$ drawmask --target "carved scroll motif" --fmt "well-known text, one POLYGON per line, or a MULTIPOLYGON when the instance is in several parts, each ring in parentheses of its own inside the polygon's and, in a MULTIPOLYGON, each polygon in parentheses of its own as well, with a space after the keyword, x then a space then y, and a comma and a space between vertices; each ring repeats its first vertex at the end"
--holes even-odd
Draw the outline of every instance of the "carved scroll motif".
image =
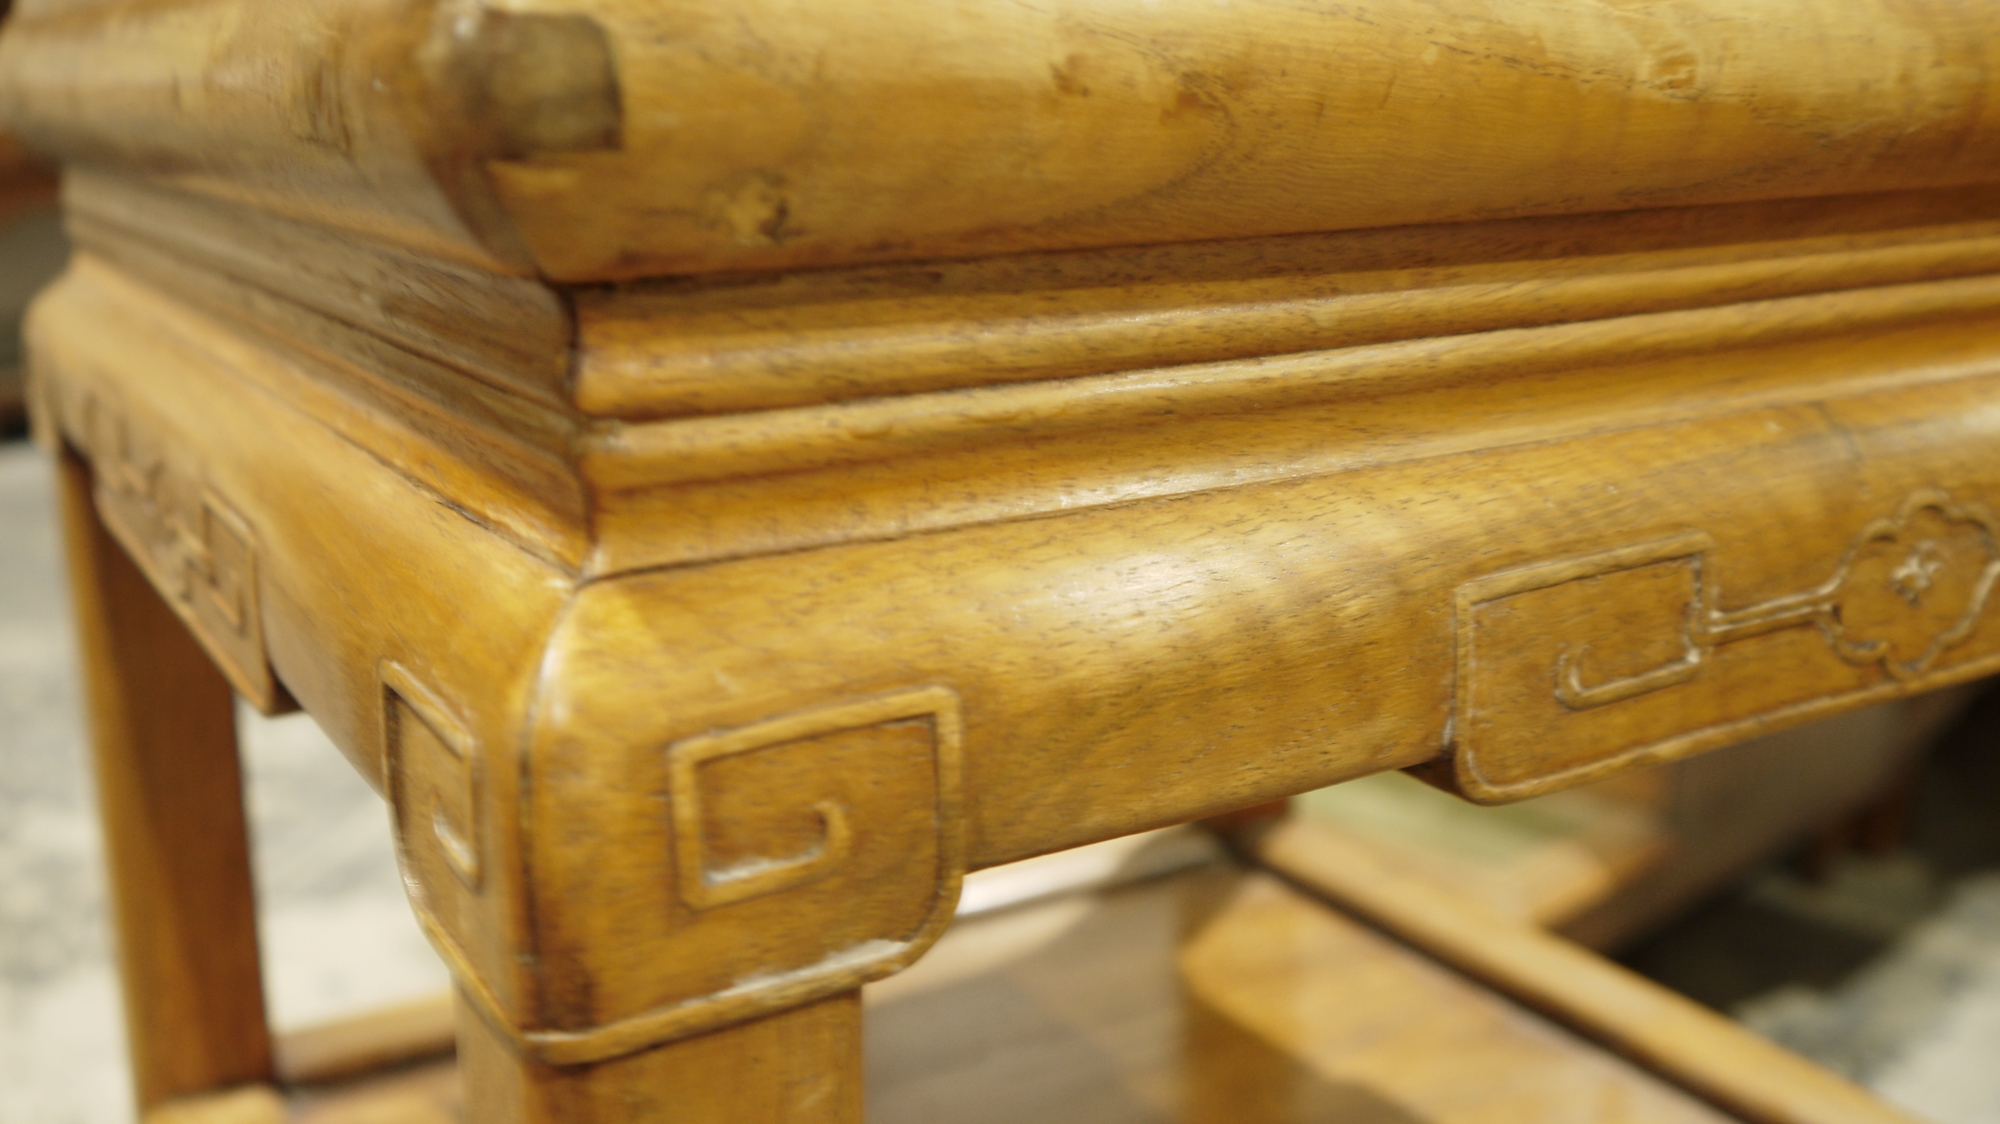
MULTIPOLYGON (((960 699, 948 686, 932 685, 826 704, 737 727, 686 737, 664 746, 672 855, 669 917, 619 916, 635 940, 657 922, 649 947, 666 973, 723 949, 739 957, 722 988, 686 991, 657 1006, 598 1025, 557 1029, 519 1025, 459 948, 449 907, 459 896, 425 890, 417 916, 447 961, 465 997, 537 1061, 560 1066, 598 1062, 850 990, 909 965, 934 942, 953 918, 965 869, 960 699)), ((430 813, 444 778, 470 785, 476 801, 479 773, 460 774, 451 763, 473 755, 449 750, 451 723, 424 717, 443 708, 400 669, 384 664, 385 702, 395 707, 417 700, 406 712, 389 711, 392 782, 407 871, 436 882, 452 849, 445 827, 453 821, 430 813)), ((571 902, 571 908, 624 908, 616 895, 604 902, 571 902)))
POLYGON ((443 867, 469 890, 478 891, 483 880, 480 764, 471 734, 438 695, 400 664, 386 660, 380 667, 384 756, 387 785, 405 874, 421 888, 427 907, 440 917, 451 913, 438 867, 443 867))
MULTIPOLYGON (((791 889, 835 873, 851 859, 854 849, 853 809, 839 799, 812 799, 810 809, 817 822, 816 836, 800 850, 782 854, 751 854, 718 864, 708 834, 711 804, 717 797, 705 774, 714 764, 913 719, 930 722, 937 770, 954 769, 958 741, 956 697, 939 689, 922 689, 832 706, 732 730, 696 736, 671 745, 667 753, 679 896, 692 909, 705 910, 791 889)), ((809 757, 789 765, 786 780, 808 788, 815 782, 809 757)))
POLYGON ((1712 561, 1714 541, 1701 531, 1495 574, 1461 586, 1457 599, 1459 674, 1452 737, 1460 785, 1481 798, 1508 799, 1596 775, 1618 760, 1661 759, 1754 733, 1753 724, 1765 715, 1823 709, 1865 696, 1887 696, 1945 673, 1947 657, 1974 635, 2000 578, 2000 519, 1982 505, 1957 501, 1941 490, 1923 488, 1907 497, 1892 514, 1863 526, 1817 585, 1739 608, 1725 608, 1712 561), (1808 651, 1778 641, 1795 630, 1816 637, 1839 661, 1816 671, 1808 651), (1719 655, 1762 637, 1776 662, 1734 661, 1726 672, 1718 670, 1719 655), (1645 701, 1671 689, 1680 703, 1645 701))
POLYGON ((1688 557, 1697 582, 1679 659, 1643 673, 1586 687, 1582 668, 1586 644, 1566 647, 1555 666, 1555 696, 1572 710, 1605 705, 1693 679, 1716 647, 1790 627, 1813 626, 1840 657, 1854 664, 1878 664, 1899 681, 1922 679, 1944 652, 1967 637, 1986 607, 2000 569, 2000 526, 1984 507, 1956 503, 1942 492, 1927 490, 1909 496, 1895 515, 1867 524, 1826 581, 1811 589, 1735 610, 1719 609, 1717 591, 1703 563, 1711 544, 1705 535, 1684 536, 1645 550, 1649 561, 1688 557), (1865 550, 1886 543, 1897 557, 1884 582, 1879 574, 1859 574, 1856 563, 1865 550), (1921 513, 1933 514, 1946 528, 1965 528, 1968 536, 1911 534, 1912 522, 1921 513), (1946 576, 1969 575, 1964 595, 1940 607, 1933 602, 1949 596, 1940 588, 1946 576), (1850 624, 1856 604, 1874 600, 1891 611, 1866 613, 1870 626, 1850 624))
MULTIPOLYGON (((588 1029, 516 1031, 521 1047, 544 1062, 563 1065, 595 1062, 856 988, 910 964, 939 937, 952 918, 965 870, 960 701, 947 686, 925 686, 826 705, 677 741, 665 747, 677 902, 684 910, 657 950, 669 964, 680 947, 739 947, 746 958, 733 984, 588 1029)), ((470 999, 506 1026, 500 1007, 473 974, 458 973, 470 999)))
POLYGON ((289 708, 289 701, 278 687, 267 660, 259 600, 257 539, 246 519, 195 474, 178 470, 154 435, 138 431, 126 413, 100 394, 88 399, 86 423, 99 512, 110 530, 204 645, 238 691, 265 714, 289 708))
POLYGON ((697 738, 675 745, 669 757, 675 824, 678 890, 685 903, 696 909, 706 909, 792 888, 828 875, 851 857, 852 833, 847 805, 833 800, 814 801, 812 808, 820 823, 821 837, 806 850, 787 857, 755 857, 718 870, 708 862, 705 840, 701 766, 708 762, 766 748, 758 730, 697 738))

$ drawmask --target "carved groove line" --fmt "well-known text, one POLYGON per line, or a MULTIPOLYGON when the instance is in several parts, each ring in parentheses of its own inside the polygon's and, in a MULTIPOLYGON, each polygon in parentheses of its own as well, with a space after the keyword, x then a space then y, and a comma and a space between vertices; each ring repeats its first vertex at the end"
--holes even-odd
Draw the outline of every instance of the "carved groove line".
MULTIPOLYGON (((1569 580, 1655 562, 1687 558, 1695 585, 1679 659, 1641 673, 1595 685, 1585 685, 1581 664, 1586 645, 1567 646, 1558 658, 1554 675, 1554 695, 1565 706, 1576 711, 1610 704, 1693 680, 1715 649, 1731 642, 1794 627, 1814 626, 1838 655, 1856 665, 1880 664, 1896 680, 1909 683, 1925 676, 1943 653, 1968 636, 1984 611, 2000 573, 2000 521, 1983 505, 1956 502, 1943 490, 1922 489, 1906 498, 1893 516, 1872 521, 1859 532, 1827 580, 1811 589, 1735 610, 1717 609, 1718 593, 1704 563, 1713 541, 1705 534, 1684 535, 1632 550, 1594 557, 1605 564, 1562 579, 1569 580), (1907 660, 1893 659, 1888 639, 1853 637, 1841 610, 1851 596, 1855 564, 1864 549, 1877 542, 1901 542, 1911 520, 1925 510, 1933 511, 1948 525, 1975 527, 1984 555, 1965 610, 1931 637, 1919 655, 1907 660)), ((1891 574, 1892 592, 1917 609, 1944 567, 1963 564, 1934 539, 1920 539, 1891 574)))
POLYGON ((816 801, 812 807, 822 826, 818 842, 801 854, 779 858, 759 858, 717 870, 708 864, 701 769, 707 763, 815 737, 923 716, 933 722, 935 742, 957 741, 956 697, 934 687, 818 709, 737 729, 687 738, 668 747, 667 755, 678 893, 690 908, 703 910, 794 888, 832 873, 848 860, 854 847, 848 808, 833 800, 816 801))
POLYGON ((248 521, 208 485, 177 475, 164 455, 139 443, 126 413, 98 392, 85 400, 87 434, 97 492, 97 506, 105 522, 167 600, 195 632, 241 694, 266 713, 275 713, 283 705, 264 646, 257 591, 259 547, 248 521))
MULTIPOLYGON (((792 970, 748 978, 718 992, 677 1002, 601 1025, 578 1029, 526 1028, 517 1023, 440 920, 420 903, 415 912, 419 923, 447 963, 461 992, 492 1026, 507 1033, 527 1055, 550 1065, 576 1065, 600 1062, 833 995, 892 974, 916 960, 942 934, 954 915, 965 871, 961 709, 957 694, 947 687, 931 685, 805 711, 734 730, 685 739, 668 747, 670 770, 676 748, 693 745, 682 757, 691 764, 822 735, 919 718, 932 722, 937 807, 938 879, 929 892, 931 909, 919 929, 902 940, 868 940, 792 970)), ((832 871, 818 863, 834 844, 823 842, 820 848, 758 869, 778 870, 795 885, 807 880, 796 873, 798 865, 813 864, 812 878, 832 871)), ((732 871, 724 870, 720 882, 729 886, 732 871)))
POLYGON ((1890 516, 1869 521, 1854 534, 1824 580, 1808 589, 1733 609, 1721 608, 1711 536, 1698 532, 1508 570, 1467 581, 1455 590, 1456 683, 1443 737, 1454 787, 1480 803, 1515 800, 1615 773, 1628 765, 1668 761, 1817 716, 2000 670, 2000 652, 1989 635, 1961 659, 1944 657, 1972 641, 2000 583, 2000 521, 1985 505, 1957 501, 1941 488, 1921 488, 1907 495, 1890 516), (1688 701, 1688 706, 1619 711, 1608 723, 1570 721, 1586 713, 1699 680, 1724 644, 1808 628, 1840 662, 1882 672, 1872 684, 1822 668, 1811 674, 1764 675, 1753 657, 1728 661, 1736 678, 1688 701), (1642 670, 1595 682, 1585 671, 1589 651, 1571 629, 1607 631, 1588 639, 1654 655, 1623 664, 1642 670), (1606 600, 1649 589, 1639 618, 1606 600), (1603 587, 1584 582, 1646 571, 1603 587), (1642 633, 1641 619, 1658 622, 1642 633))
POLYGON ((400 664, 386 660, 379 666, 386 786, 396 807, 394 820, 399 834, 399 855, 409 874, 409 830, 428 830, 446 864, 468 890, 477 891, 482 882, 480 765, 472 736, 441 699, 400 664), (401 726, 405 720, 398 707, 428 729, 445 752, 445 760, 424 763, 438 786, 452 786, 466 810, 464 822, 458 822, 445 811, 440 793, 433 791, 421 806, 411 806, 417 795, 409 791, 419 768, 410 758, 411 740, 401 726))
POLYGON ((691 908, 701 910, 786 890, 817 879, 842 866, 852 853, 852 831, 845 805, 827 799, 812 805, 823 827, 819 843, 800 855, 785 858, 751 860, 726 869, 712 869, 706 861, 700 767, 711 760, 757 751, 773 744, 768 734, 755 727, 748 730, 700 737, 677 743, 669 749, 668 759, 679 894, 691 908))

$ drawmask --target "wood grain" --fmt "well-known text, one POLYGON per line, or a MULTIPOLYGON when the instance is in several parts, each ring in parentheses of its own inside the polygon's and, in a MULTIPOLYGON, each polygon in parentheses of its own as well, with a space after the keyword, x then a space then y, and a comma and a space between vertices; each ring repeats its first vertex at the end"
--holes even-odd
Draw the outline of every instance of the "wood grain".
POLYGON ((554 1067, 524 1056, 469 1003, 460 1013, 459 1057, 466 1097, 465 1118, 485 1124, 617 1124, 632 1120, 665 1119, 697 1124, 861 1124, 863 1091, 859 993, 852 991, 724 1029, 628 1054, 600 1064, 554 1067))
POLYGON ((279 1034, 274 1039, 274 1070, 279 1079, 289 1085, 318 1085, 450 1054, 455 1032, 453 1000, 449 992, 279 1034))
MULTIPOLYGON (((803 272, 728 280, 682 279, 575 290, 580 353, 573 394, 585 415, 629 418, 740 412, 994 384, 1039 381, 1538 326, 1991 273, 1996 255, 1991 191, 1799 201, 1124 249, 1109 253, 1024 255, 903 267, 803 272)), ((1728 317, 1685 318, 1729 333, 1728 317)))
POLYGON ((135 1095, 142 1114, 176 1097, 269 1077, 271 1066, 233 709, 230 687, 96 516, 89 467, 66 455, 58 478, 81 653, 96 783, 111 877, 113 916, 135 1095))
MULTIPOLYGON (((465 1001, 457 1022, 474 1118, 552 1124, 673 1110, 713 1119, 851 1121, 859 1112, 857 987, 911 964, 944 929, 966 871, 1404 767, 1479 800, 1511 799, 1656 763, 2000 670, 2000 464, 2000 231, 1996 8, 1944 0, 1551 6, 1535 0, 1081 3, 680 4, 28 0, 0 38, 0 116, 64 161, 80 255, 28 324, 39 428, 97 472, 96 510, 243 692, 273 708, 295 698, 389 800, 407 888, 465 1001)), ((135 576, 78 529, 113 798, 130 803, 120 894, 172 918, 229 877, 155 894, 148 802, 235 801, 218 727, 201 731, 202 795, 159 776, 134 716, 161 704, 117 662, 165 658, 135 576)), ((219 966, 222 1047, 149 1098, 264 1077, 269 1053, 219 966)), ((1667 1005, 1657 1064, 1729 1074, 1699 1020, 1667 1005)), ((177 961, 128 971, 132 989, 165 972, 173 1020, 212 1018, 177 961)), ((1748 1077, 1704 1092, 1780 1120, 1791 1096, 1748 1077)), ((1868 1114, 1836 1087, 1796 1073, 1813 1112, 1868 1114)), ((215 964, 245 963, 233 897, 215 964)), ((1578 1019, 1608 1028, 1601 971, 1578 1019)), ((201 680, 192 722, 224 707, 219 683, 201 680)))
MULTIPOLYGON (((293 402, 334 433, 377 460, 396 465, 403 477, 504 534, 518 547, 556 564, 579 565, 588 548, 581 490, 565 463, 568 438, 543 410, 375 341, 358 356, 347 356, 282 334, 297 319, 279 312, 252 328, 242 316, 219 316, 190 301, 171 299, 162 307, 163 291, 88 253, 77 254, 58 284, 66 299, 41 302, 24 327, 32 349, 39 331, 59 347, 71 327, 100 324, 116 315, 126 326, 125 347, 179 354, 195 353, 233 373, 240 385, 293 402)), ((331 328, 331 333, 353 340, 358 334, 331 328)))
POLYGON ((397 0, 340 0, 303 7, 216 0, 164 10, 140 0, 110 4, 22 3, 0 62, 0 108, 26 137, 74 164, 137 169, 167 182, 508 270, 532 269, 569 281, 1259 235, 1970 184, 1994 180, 1993 16, 1983 5, 1785 0, 1746 14, 1718 1, 1662 9, 1454 3, 1418 10, 1384 0, 1337 7, 1171 0, 1138 9, 972 2, 945 11, 911 0, 858 12, 773 1, 661 11, 632 0, 578 0, 529 12, 466 12, 461 22, 397 0))
MULTIPOLYGON (((353 759, 365 781, 387 790, 384 661, 399 665, 490 753, 512 747, 546 632, 568 589, 560 572, 343 438, 343 425, 361 422, 308 392, 288 401, 283 393, 312 385, 300 370, 248 341, 206 327, 204 318, 171 323, 140 313, 98 319, 95 296, 79 303, 82 331, 62 331, 63 302, 43 299, 30 326, 41 403, 55 416, 80 421, 92 395, 115 389, 124 413, 199 491, 223 498, 255 536, 269 579, 257 585, 267 644, 262 656, 285 687, 353 759), (102 381, 105 359, 126 368, 136 356, 144 377, 112 387, 102 381), (474 618, 459 599, 433 600, 444 588, 462 588, 483 607, 474 618), (225 445, 248 455, 218 455, 225 445), (89 356, 73 348, 107 348, 89 356)), ((524 907, 518 881, 497 876, 464 902, 465 950, 481 968, 485 985, 514 1017, 535 1003, 533 984, 511 951, 524 907)), ((495 810, 477 842, 496 869, 510 870, 518 848, 513 819, 495 810)), ((480 795, 496 810, 515 802, 518 773, 495 758, 480 795)), ((94 448, 87 425, 61 431, 70 447, 94 448)))
MULTIPOLYGON (((71 237, 129 269, 158 279, 218 310, 267 319, 294 305, 311 308, 335 324, 351 326, 490 386, 548 406, 563 403, 568 373, 566 350, 571 332, 565 300, 534 280, 497 275, 463 263, 342 235, 327 228, 186 192, 168 190, 128 179, 77 169, 64 181, 63 204, 71 237)), ((325 329, 312 333, 309 319, 294 312, 283 329, 289 337, 311 336, 320 347, 343 353, 355 350, 325 329)))
POLYGON ((884 1124, 992 1124, 1019 1119, 1064 1124, 1412 1124, 1542 1124, 1548 1121, 1719 1121, 1726 1117, 1672 1086, 1266 875, 1217 865, 1100 894, 1060 899, 975 919, 953 928, 927 960, 869 992, 869 1118, 884 1124))
MULTIPOLYGON (((1640 363, 1814 341, 1840 332, 1842 344, 1866 333, 1975 317, 2000 303, 2000 280, 1982 276, 1743 303, 1712 311, 1658 312, 1539 328, 1505 329, 1274 357, 1260 361, 1196 364, 940 394, 914 394, 860 402, 644 424, 606 424, 588 442, 583 469, 593 481, 612 489, 791 472, 862 460, 1017 441, 1021 435, 1060 436, 1076 430, 1103 432, 1170 419, 1240 414, 1253 402, 1260 413, 1472 382, 1640 363)), ((1824 379, 1801 384, 1794 374, 1791 385, 1824 389, 1824 379)))
MULTIPOLYGON (((1324 415, 1400 442, 1424 425, 1472 426, 1482 397, 1495 423, 1399 458, 1355 456, 1347 470, 1071 510, 1057 534, 1043 520, 1019 519, 826 549, 575 582, 306 419, 285 397, 312 383, 285 358, 133 283, 78 275, 37 311, 58 416, 73 439, 88 440, 91 396, 112 392, 168 447, 202 448, 204 476, 267 544, 269 663, 368 773, 390 786, 422 912, 495 1018, 579 1062, 845 987, 907 961, 951 891, 948 839, 961 830, 969 868, 1255 803, 1361 774, 1456 754, 1457 591, 1491 576, 1699 532, 1712 540, 1717 609, 1734 611, 1816 588, 1836 572, 1860 574, 1893 644, 1929 641, 1963 608, 1991 536, 1979 520, 1945 519, 1932 608, 1898 610, 1897 555, 1842 563, 1879 520, 1933 519, 2000 494, 1974 450, 1991 442, 1990 334, 1964 325, 1678 360, 1636 380, 1628 369, 1458 385, 1324 415), (796 748, 717 757, 704 875, 807 862, 813 880, 722 907, 687 891, 672 750, 721 733, 796 728, 824 738, 765 735, 741 743, 796 748), (942 703, 849 722, 884 698, 956 698, 962 724, 963 816, 938 813, 942 703), (810 859, 834 840, 836 818, 851 832, 851 862, 810 859), (732 981, 761 970, 769 984, 711 1003, 732 981), (301 505, 298 495, 367 495, 368 503, 301 505), (1349 675, 1384 650, 1399 653, 1378 675, 1349 675), (392 700, 423 720, 383 721, 392 700), (534 949, 532 975, 510 949, 534 949)), ((1993 623, 1982 615, 1913 678, 1830 643, 1805 621, 1717 646, 1697 679, 1583 711, 1533 710, 1534 693, 1468 703, 1504 730, 1509 710, 1549 726, 1525 765, 1534 784, 1554 784, 1666 758, 1982 673, 1995 660, 1993 623)), ((1616 619, 1548 608, 1518 654, 1552 691, 1566 643, 1592 643, 1591 681, 1636 672, 1679 638, 1685 603, 1650 585, 1617 601, 1616 619)), ((1268 419, 1243 417, 1231 432, 1253 443, 1285 435, 1268 419)))
POLYGON ((1720 1015, 1543 930, 1402 875, 1375 852, 1309 822, 1287 821, 1252 838, 1249 848, 1261 861, 1451 966, 1605 1044, 1745 1120, 1761 1124, 1910 1123, 1911 1118, 1842 1078, 1778 1047, 1720 1015))

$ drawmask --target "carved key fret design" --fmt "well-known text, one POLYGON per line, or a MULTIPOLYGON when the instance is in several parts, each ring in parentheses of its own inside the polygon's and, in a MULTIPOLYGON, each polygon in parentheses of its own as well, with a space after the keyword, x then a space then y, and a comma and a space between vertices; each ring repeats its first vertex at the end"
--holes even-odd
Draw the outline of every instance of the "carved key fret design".
POLYGON ((196 473, 179 467, 156 432, 134 425, 131 415, 103 394, 93 394, 86 403, 88 443, 96 485, 96 502, 105 523, 200 640, 240 693, 266 714, 288 707, 268 664, 258 597, 258 549, 256 536, 247 520, 196 473))
POLYGON ((1727 607, 1716 574, 1712 536, 1700 531, 1494 574, 1462 585, 1456 598, 1458 683, 1449 734, 1457 786, 1480 799, 1511 799, 1600 775, 1621 762, 1662 760, 1755 733, 1770 715, 1798 718, 1979 671, 2000 659, 1994 650, 1958 651, 1976 635, 2000 577, 2000 521, 1989 509, 1934 488, 1909 494, 1893 513, 1863 525, 1814 586, 1740 607, 1727 607), (1821 657, 1797 637, 1818 636, 1821 657))
POLYGON ((1943 653, 1966 638, 1986 608, 2000 570, 2000 525, 1984 506, 1957 503, 1942 491, 1924 490, 1909 496, 1893 516, 1872 521, 1858 534, 1827 580, 1810 589, 1734 610, 1719 609, 1717 588, 1704 561, 1713 544, 1704 534, 1682 536, 1640 551, 1645 562, 1686 558, 1695 580, 1679 659, 1649 671, 1589 686, 1583 670, 1586 643, 1566 647, 1555 665, 1555 696, 1571 710, 1606 705, 1693 679, 1716 647, 1790 627, 1814 627, 1843 659, 1860 665, 1879 664, 1895 679, 1913 682, 1928 673, 1943 653), (1856 564, 1873 548, 1886 545, 1893 558, 1886 576, 1856 564), (1961 578, 1959 590, 1947 590, 1949 578, 1961 578), (1923 516, 1936 527, 1915 527, 1923 516))
MULTIPOLYGON (((957 768, 957 699, 947 690, 925 688, 829 706, 744 727, 692 737, 672 744, 667 751, 678 894, 691 909, 705 910, 795 888, 833 874, 849 862, 855 847, 853 818, 858 811, 839 798, 810 798, 810 813, 817 823, 816 837, 798 849, 782 854, 755 853, 718 864, 709 834, 710 805, 719 797, 706 773, 720 763, 812 745, 818 740, 857 735, 896 723, 923 722, 927 728, 922 740, 934 747, 927 755, 940 801, 945 799, 952 786, 947 778, 957 768)), ((788 778, 809 786, 814 782, 812 752, 808 747, 801 760, 790 764, 788 778)))
POLYGON ((629 940, 647 940, 668 979, 688 960, 701 955, 734 957, 720 990, 701 972, 687 974, 691 987, 644 1010, 592 1026, 522 1027, 481 978, 457 943, 458 914, 478 889, 479 868, 460 866, 468 845, 477 864, 482 781, 474 746, 443 700, 396 664, 382 665, 390 782, 407 874, 418 884, 417 916, 453 969, 464 995, 528 1055, 553 1066, 592 1063, 786 1009, 877 980, 915 961, 941 934, 953 916, 965 868, 961 702, 953 688, 932 684, 819 704, 741 726, 692 734, 660 746, 669 822, 660 838, 672 852, 659 867, 634 863, 621 869, 626 876, 669 875, 658 913, 631 907, 649 895, 613 877, 583 904, 616 918, 629 940), (744 933, 764 933, 771 939, 746 942, 744 933))
POLYGON ((386 790, 389 794, 406 878, 417 887, 427 910, 440 919, 456 917, 456 895, 440 874, 445 870, 468 891, 478 892, 484 881, 481 764, 474 740, 466 725, 436 691, 400 663, 385 660, 379 667, 386 790))

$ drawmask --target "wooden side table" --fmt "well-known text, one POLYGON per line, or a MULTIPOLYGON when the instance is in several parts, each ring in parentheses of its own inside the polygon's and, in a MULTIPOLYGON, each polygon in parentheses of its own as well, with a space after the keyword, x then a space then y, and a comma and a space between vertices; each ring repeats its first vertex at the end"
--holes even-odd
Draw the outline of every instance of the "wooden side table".
POLYGON ((77 259, 30 324, 39 433, 61 452, 142 1102, 268 1073, 230 720, 230 688, 268 712, 302 704, 391 802, 414 907, 458 981, 470 1118, 480 1121, 857 1119, 859 986, 912 963, 947 924, 965 870, 1262 802, 1382 769, 1411 768, 1476 800, 1502 801, 1719 746, 1774 727, 2000 670, 2000 455, 2000 81, 2000 8, 1955 0, 1622 6, 1249 0, 1020 4, 394 0, 24 0, 0 42, 0 107, 14 130, 62 159, 77 259))

